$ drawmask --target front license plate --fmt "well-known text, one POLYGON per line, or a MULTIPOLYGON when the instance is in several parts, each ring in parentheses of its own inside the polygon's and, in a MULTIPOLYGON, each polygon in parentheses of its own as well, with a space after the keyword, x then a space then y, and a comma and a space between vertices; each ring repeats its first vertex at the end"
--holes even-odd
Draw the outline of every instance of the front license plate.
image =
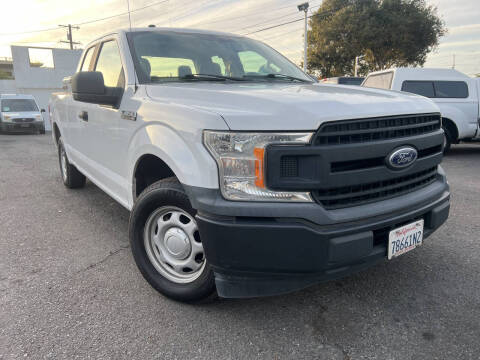
POLYGON ((393 258, 401 255, 407 252, 412 250, 416 247, 422 245, 423 238, 424 220, 422 219, 403 226, 393 230, 389 232, 388 255, 389 260, 393 258))
POLYGON ((30 124, 21 124, 20 126, 23 128, 27 128, 30 127, 30 124))

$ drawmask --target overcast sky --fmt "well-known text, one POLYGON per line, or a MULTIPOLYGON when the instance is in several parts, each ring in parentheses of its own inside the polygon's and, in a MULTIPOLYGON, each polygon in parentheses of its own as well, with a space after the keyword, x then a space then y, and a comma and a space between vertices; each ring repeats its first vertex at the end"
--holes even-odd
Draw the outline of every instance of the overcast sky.
MULTIPOLYGON (((66 39, 65 29, 26 33, 32 31, 56 28, 58 24, 81 24, 80 29, 73 32, 74 41, 81 42, 80 48, 91 40, 105 32, 121 27, 128 27, 128 15, 114 16, 127 12, 127 0, 3 0, 0 24, 0 56, 10 56, 9 44, 45 46, 50 47, 68 47, 57 41, 66 39), (88 22, 111 16, 115 17, 100 21, 88 22)), ((302 14, 298 13, 296 5, 304 0, 162 0, 130 0, 132 26, 138 27, 150 24, 169 27, 188 27, 209 29, 244 34, 248 34, 267 27, 301 18, 302 14)), ((426 67, 451 67, 454 53, 457 69, 471 75, 480 72, 480 11, 479 0, 426 0, 430 4, 436 5, 440 15, 445 21, 449 31, 448 35, 442 38, 438 50, 429 55, 426 67)), ((299 21, 288 25, 254 33, 247 36, 264 41, 278 50, 298 64, 301 60, 303 48, 303 22, 299 21)), ((322 0, 310 0, 310 7, 313 12, 317 10, 322 0)))

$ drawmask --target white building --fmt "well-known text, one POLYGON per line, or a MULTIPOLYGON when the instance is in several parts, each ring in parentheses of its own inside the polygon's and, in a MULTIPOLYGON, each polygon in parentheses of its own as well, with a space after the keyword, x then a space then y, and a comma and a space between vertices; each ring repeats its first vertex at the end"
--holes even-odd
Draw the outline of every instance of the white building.
MULTIPOLYGON (((34 96, 40 108, 47 109, 50 93, 62 90, 62 79, 75 73, 78 61, 81 55, 82 50, 75 50, 51 48, 28 47, 22 46, 11 46, 13 74, 13 79, 0 79, 0 93, 13 93, 30 94, 34 96)), ((44 113, 45 126, 46 130, 50 130, 50 124, 48 111, 44 113)))

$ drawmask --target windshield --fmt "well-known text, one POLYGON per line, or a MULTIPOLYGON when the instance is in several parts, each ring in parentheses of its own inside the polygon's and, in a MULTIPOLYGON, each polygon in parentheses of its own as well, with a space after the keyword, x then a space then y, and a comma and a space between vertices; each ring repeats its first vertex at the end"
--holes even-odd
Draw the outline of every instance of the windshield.
POLYGON ((199 33, 153 32, 129 32, 128 37, 138 76, 141 83, 176 81, 209 80, 278 81, 313 81, 307 76, 290 61, 268 46, 260 42, 246 38, 225 35, 197 34, 199 33))
POLYGON ((1 108, 2 112, 19 112, 38 111, 38 107, 33 99, 5 99, 1 100, 1 108))

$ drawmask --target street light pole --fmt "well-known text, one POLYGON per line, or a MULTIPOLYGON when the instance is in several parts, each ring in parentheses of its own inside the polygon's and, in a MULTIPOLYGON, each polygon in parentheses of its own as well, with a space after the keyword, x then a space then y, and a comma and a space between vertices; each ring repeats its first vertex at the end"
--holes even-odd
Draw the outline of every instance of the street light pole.
POLYGON ((304 54, 303 69, 305 73, 307 70, 307 44, 308 24, 307 20, 308 18, 308 12, 309 4, 310 3, 306 2, 297 6, 298 10, 300 11, 304 11, 305 16, 304 33, 304 54))
POLYGON ((356 56, 355 58, 354 75, 356 77, 357 77, 358 71, 357 72, 358 66, 358 61, 364 57, 364 55, 360 55, 362 56, 356 56))

